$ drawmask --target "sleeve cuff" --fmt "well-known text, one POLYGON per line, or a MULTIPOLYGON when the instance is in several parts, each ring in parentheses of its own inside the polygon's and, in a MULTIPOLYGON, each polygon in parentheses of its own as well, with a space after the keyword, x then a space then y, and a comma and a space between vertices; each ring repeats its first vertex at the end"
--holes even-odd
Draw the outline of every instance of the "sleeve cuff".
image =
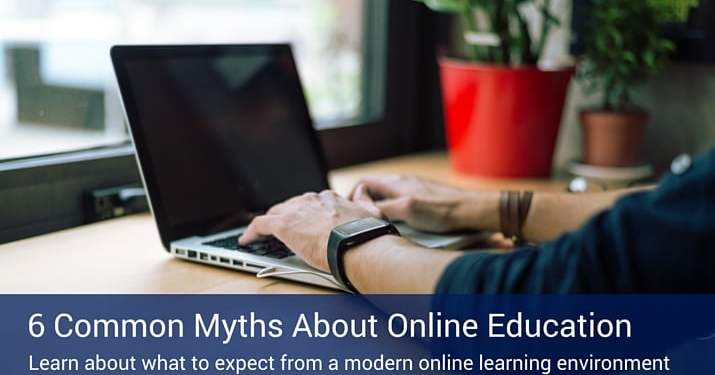
POLYGON ((472 252, 457 258, 449 264, 442 274, 437 284, 435 291, 436 294, 471 294, 478 293, 480 288, 479 281, 481 272, 479 270, 490 260, 498 255, 484 252, 472 252))

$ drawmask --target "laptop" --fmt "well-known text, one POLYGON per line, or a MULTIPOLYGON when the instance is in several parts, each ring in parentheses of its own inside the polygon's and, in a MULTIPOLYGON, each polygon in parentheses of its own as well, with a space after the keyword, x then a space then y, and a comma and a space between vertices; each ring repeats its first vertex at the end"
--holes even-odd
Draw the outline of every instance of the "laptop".
MULTIPOLYGON (((331 275, 311 267, 276 239, 270 239, 244 247, 238 245, 237 238, 252 218, 277 203, 296 195, 329 188, 323 155, 308 109, 290 47, 286 44, 266 45, 116 46, 110 50, 123 104, 148 200, 165 249, 175 256, 190 261, 255 273, 259 277, 278 277, 330 288, 343 289, 331 275)), ((398 224, 401 233, 428 247, 451 247, 465 241, 464 235, 442 236, 420 232, 398 224)))

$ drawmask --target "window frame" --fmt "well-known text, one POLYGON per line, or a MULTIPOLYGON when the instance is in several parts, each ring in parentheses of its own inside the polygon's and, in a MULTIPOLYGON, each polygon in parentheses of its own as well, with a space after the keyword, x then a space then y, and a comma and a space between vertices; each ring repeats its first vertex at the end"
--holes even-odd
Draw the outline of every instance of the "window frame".
POLYGON ((407 153, 415 149, 416 109, 418 82, 415 78, 420 48, 419 20, 422 15, 419 5, 412 1, 394 1, 366 0, 366 5, 363 43, 365 49, 372 52, 365 55, 363 80, 362 85, 366 108, 363 112, 381 114, 377 117, 364 119, 360 123, 320 130, 319 134, 329 169, 366 162, 407 153))
MULTIPOLYGON (((356 119, 340 126, 317 130, 329 169, 405 154, 432 146, 434 142, 423 137, 432 136, 435 132, 425 131, 425 121, 430 129, 442 125, 434 123, 434 92, 430 97, 430 105, 424 107, 424 96, 420 93, 426 76, 427 86, 433 89, 436 67, 429 54, 434 54, 429 38, 432 15, 417 2, 406 1, 365 0, 363 48, 370 52, 364 54, 362 82, 364 113, 374 115, 356 119), (421 118, 427 110, 427 119, 421 118)), ((92 190, 139 183, 140 179, 132 145, 128 142, 121 145, 42 156, 0 161, 0 244, 88 223, 85 198, 92 190)))

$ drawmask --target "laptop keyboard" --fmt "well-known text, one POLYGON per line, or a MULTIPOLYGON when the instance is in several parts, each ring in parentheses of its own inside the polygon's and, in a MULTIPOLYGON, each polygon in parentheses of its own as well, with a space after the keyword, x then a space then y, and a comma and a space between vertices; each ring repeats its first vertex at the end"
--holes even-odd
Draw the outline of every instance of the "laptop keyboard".
POLYGON ((295 254, 287 248, 283 243, 276 239, 272 238, 262 241, 258 241, 245 246, 240 246, 238 242, 238 236, 236 235, 218 239, 203 243, 204 245, 231 250, 239 251, 256 255, 264 256, 277 259, 281 259, 295 254))

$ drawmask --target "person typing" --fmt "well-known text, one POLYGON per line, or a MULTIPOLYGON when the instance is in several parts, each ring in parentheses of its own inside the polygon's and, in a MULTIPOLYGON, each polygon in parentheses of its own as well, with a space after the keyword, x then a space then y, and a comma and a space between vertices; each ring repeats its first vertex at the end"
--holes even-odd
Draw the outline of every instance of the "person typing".
POLYGON ((655 188, 584 194, 552 193, 533 194, 465 191, 415 177, 395 176, 376 176, 363 179, 346 199, 331 191, 304 194, 274 206, 264 215, 255 218, 239 240, 243 245, 267 236, 276 236, 315 268, 335 273, 335 266, 330 266, 329 240, 341 226, 372 218, 370 222, 380 218, 404 221, 415 228, 437 232, 465 230, 509 231, 521 243, 527 243, 508 253, 447 251, 423 248, 389 231, 339 250, 339 269, 353 290, 362 293, 629 293, 715 292, 715 274, 711 270, 715 257, 715 148, 692 163, 680 167, 661 181, 655 188), (505 224, 505 215, 512 221, 505 224))

